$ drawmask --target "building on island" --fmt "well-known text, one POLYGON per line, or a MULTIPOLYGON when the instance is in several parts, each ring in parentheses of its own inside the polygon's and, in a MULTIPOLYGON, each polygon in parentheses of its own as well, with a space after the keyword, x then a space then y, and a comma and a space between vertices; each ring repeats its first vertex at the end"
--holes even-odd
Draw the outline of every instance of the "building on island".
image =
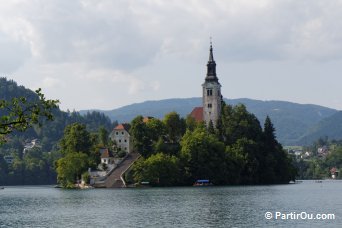
MULTIPOLYGON (((190 114, 195 120, 199 122, 204 121, 208 127, 211 121, 215 128, 216 126, 221 114, 222 99, 221 90, 221 85, 219 82, 216 72, 216 63, 214 59, 212 43, 210 43, 209 58, 207 65, 207 70, 205 80, 202 86, 202 107, 195 107, 190 114)), ((129 132, 130 128, 130 124, 125 123, 117 125, 110 134, 110 138, 116 145, 115 151, 124 151, 130 154, 133 150, 133 138, 129 132)), ((143 122, 145 123, 154 118, 152 117, 144 117, 143 122)))
POLYGON ((191 118, 192 117, 198 122, 204 121, 203 112, 203 107, 195 107, 190 114, 191 118))
POLYGON ((120 124, 116 126, 110 134, 110 139, 116 143, 116 150, 119 151, 124 151, 128 153, 131 153, 133 150, 133 141, 132 137, 129 132, 130 126, 129 124, 120 124))
POLYGON ((114 157, 112 153, 108 148, 103 148, 105 149, 100 149, 101 157, 101 163, 105 163, 103 164, 109 165, 114 164, 114 157))
POLYGON ((195 120, 199 122, 203 121, 206 123, 207 127, 211 121, 214 126, 216 126, 218 120, 221 114, 222 97, 221 92, 221 85, 218 80, 216 72, 216 63, 214 59, 213 52, 212 44, 210 44, 209 59, 207 66, 207 71, 204 83, 202 85, 202 101, 203 107, 195 107, 190 114, 195 120))

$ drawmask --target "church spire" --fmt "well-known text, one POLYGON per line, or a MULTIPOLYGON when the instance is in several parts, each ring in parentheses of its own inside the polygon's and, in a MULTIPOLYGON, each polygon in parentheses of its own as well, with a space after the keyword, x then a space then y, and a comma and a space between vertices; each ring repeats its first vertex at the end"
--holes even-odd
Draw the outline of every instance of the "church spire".
POLYGON ((216 73, 216 65, 213 54, 213 49, 211 40, 210 39, 209 59, 207 65, 207 73, 205 78, 205 82, 202 84, 203 92, 202 98, 203 100, 203 118, 209 128, 210 122, 216 127, 221 114, 221 104, 222 100, 221 91, 221 86, 218 80, 216 73))
POLYGON ((216 81, 217 83, 218 79, 216 73, 216 64, 214 60, 213 53, 212 43, 210 40, 210 45, 209 60, 207 64, 207 74, 205 80, 208 81, 216 81))
POLYGON ((213 54, 212 41, 210 41, 210 49, 209 58, 209 62, 215 62, 214 59, 213 54))

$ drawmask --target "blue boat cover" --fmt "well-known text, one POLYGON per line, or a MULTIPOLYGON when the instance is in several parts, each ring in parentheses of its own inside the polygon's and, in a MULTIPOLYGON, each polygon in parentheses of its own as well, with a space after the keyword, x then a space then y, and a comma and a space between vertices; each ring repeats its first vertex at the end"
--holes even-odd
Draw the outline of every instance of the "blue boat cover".
POLYGON ((209 183, 209 180, 198 180, 195 182, 200 183, 209 183))

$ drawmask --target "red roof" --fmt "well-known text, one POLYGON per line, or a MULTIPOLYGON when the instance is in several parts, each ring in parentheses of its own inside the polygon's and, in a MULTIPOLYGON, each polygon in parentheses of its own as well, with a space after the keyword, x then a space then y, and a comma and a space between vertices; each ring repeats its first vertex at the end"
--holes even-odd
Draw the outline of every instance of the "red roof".
POLYGON ((330 172, 332 173, 330 174, 335 174, 337 172, 337 168, 336 167, 332 167, 334 168, 331 168, 330 172))
POLYGON ((154 118, 152 117, 146 116, 148 117, 144 117, 143 120, 143 122, 146 123, 150 120, 154 118))
POLYGON ((107 149, 102 149, 104 150, 101 156, 101 158, 106 158, 113 157, 113 154, 107 149))
POLYGON ((115 130, 126 130, 128 132, 130 128, 130 125, 128 124, 121 124, 117 125, 114 129, 115 130))
POLYGON ((203 107, 195 107, 190 114, 191 118, 192 117, 198 122, 204 121, 203 114, 203 107))

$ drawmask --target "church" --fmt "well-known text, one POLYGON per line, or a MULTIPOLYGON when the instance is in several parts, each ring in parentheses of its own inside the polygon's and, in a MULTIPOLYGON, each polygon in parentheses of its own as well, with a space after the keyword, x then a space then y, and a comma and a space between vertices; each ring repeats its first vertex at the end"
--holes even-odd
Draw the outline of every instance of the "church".
POLYGON ((209 59, 207 65, 207 71, 204 83, 202 85, 202 101, 203 107, 195 107, 190 114, 195 120, 199 122, 204 121, 208 127, 211 121, 215 127, 220 116, 221 112, 222 97, 221 92, 221 85, 219 82, 216 72, 216 64, 214 59, 213 52, 212 43, 210 44, 209 59))

